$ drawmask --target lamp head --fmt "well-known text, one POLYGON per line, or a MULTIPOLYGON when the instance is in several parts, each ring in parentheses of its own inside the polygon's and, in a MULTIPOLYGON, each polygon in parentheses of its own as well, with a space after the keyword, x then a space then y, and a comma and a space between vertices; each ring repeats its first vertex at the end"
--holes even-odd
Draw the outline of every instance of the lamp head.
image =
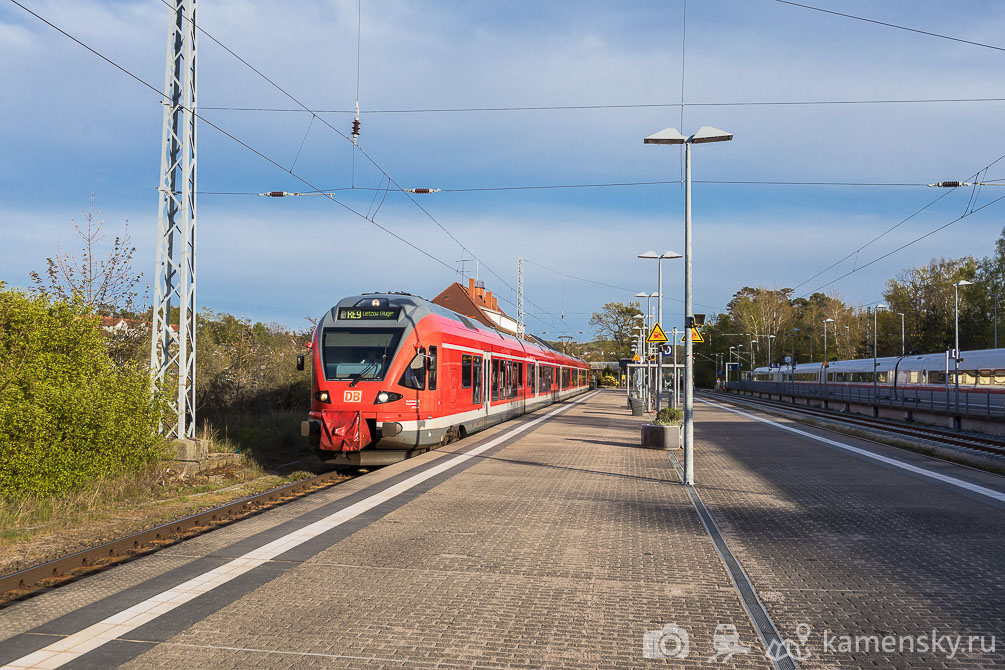
POLYGON ((683 144, 688 140, 674 128, 666 128, 658 132, 644 138, 644 144, 683 144))
POLYGON ((832 323, 836 321, 832 318, 828 318, 824 320, 824 323, 832 323))
POLYGON ((966 280, 961 280, 954 285, 956 286, 964 286, 973 285, 973 282, 966 280))
POLYGON ((636 256, 641 259, 656 259, 660 256, 654 251, 650 250, 636 256))
POLYGON ((733 139, 733 134, 715 128, 710 126, 702 126, 689 140, 693 144, 704 143, 729 141, 733 139))
POLYGON ((659 257, 662 259, 668 259, 683 258, 682 254, 671 250, 667 250, 659 257))

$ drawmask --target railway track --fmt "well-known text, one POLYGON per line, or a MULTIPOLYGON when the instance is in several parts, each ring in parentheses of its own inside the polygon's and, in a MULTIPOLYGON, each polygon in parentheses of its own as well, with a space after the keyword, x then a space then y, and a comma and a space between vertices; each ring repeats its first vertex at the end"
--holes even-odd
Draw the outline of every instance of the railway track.
POLYGON ((332 471, 248 497, 108 542, 64 557, 0 577, 0 603, 20 599, 42 589, 54 587, 104 569, 112 565, 144 555, 222 526, 326 488, 345 480, 346 476, 332 471))
POLYGON ((985 437, 939 429, 932 427, 911 426, 892 420, 853 415, 848 415, 833 411, 781 402, 731 394, 726 395, 707 392, 701 392, 704 397, 781 410, 792 413, 824 419, 846 425, 882 431, 950 446, 968 449, 999 456, 1005 456, 1005 440, 990 436, 985 437))

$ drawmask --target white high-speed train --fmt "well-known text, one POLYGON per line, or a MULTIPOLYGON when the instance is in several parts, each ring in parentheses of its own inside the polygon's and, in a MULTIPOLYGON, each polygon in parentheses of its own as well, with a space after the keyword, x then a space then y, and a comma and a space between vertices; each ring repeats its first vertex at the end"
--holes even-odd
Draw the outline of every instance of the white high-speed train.
MULTIPOLYGON (((957 366, 945 351, 935 354, 875 358, 876 384, 884 389, 909 390, 937 390, 956 386, 954 375, 957 366)), ((792 382, 804 384, 823 384, 826 378, 827 385, 846 386, 873 386, 873 358, 868 359, 832 361, 826 366, 821 362, 796 364, 794 372, 790 365, 775 367, 759 367, 742 375, 745 381, 762 382, 792 382)), ((962 351, 958 363, 959 387, 961 391, 986 393, 991 392, 1005 393, 1005 348, 980 350, 962 351)))

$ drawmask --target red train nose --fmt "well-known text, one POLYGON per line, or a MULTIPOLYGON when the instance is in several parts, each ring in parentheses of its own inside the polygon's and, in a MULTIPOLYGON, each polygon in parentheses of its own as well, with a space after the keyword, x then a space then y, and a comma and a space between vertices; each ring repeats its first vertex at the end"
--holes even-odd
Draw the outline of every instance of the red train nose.
POLYGON ((358 411, 334 411, 322 410, 322 416, 326 429, 320 448, 335 451, 358 451, 371 443, 372 439, 367 422, 362 419, 358 411))

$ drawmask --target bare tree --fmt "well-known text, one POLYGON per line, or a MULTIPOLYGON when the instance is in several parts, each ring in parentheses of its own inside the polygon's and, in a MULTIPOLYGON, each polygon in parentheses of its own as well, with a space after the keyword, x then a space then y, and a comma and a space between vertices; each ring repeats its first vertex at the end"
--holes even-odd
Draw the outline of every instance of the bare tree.
POLYGON ((137 289, 143 274, 134 273, 131 260, 135 252, 128 234, 128 220, 124 223, 122 236, 116 236, 106 257, 100 257, 99 243, 107 236, 102 232, 104 222, 100 217, 101 212, 94 209, 94 197, 92 193, 83 225, 71 218, 75 230, 83 242, 80 256, 76 257, 62 252, 58 245, 55 257, 47 258, 47 267, 44 278, 37 272, 31 271, 30 276, 35 285, 35 291, 51 299, 76 300, 95 312, 113 314, 123 310, 134 311, 137 289))

